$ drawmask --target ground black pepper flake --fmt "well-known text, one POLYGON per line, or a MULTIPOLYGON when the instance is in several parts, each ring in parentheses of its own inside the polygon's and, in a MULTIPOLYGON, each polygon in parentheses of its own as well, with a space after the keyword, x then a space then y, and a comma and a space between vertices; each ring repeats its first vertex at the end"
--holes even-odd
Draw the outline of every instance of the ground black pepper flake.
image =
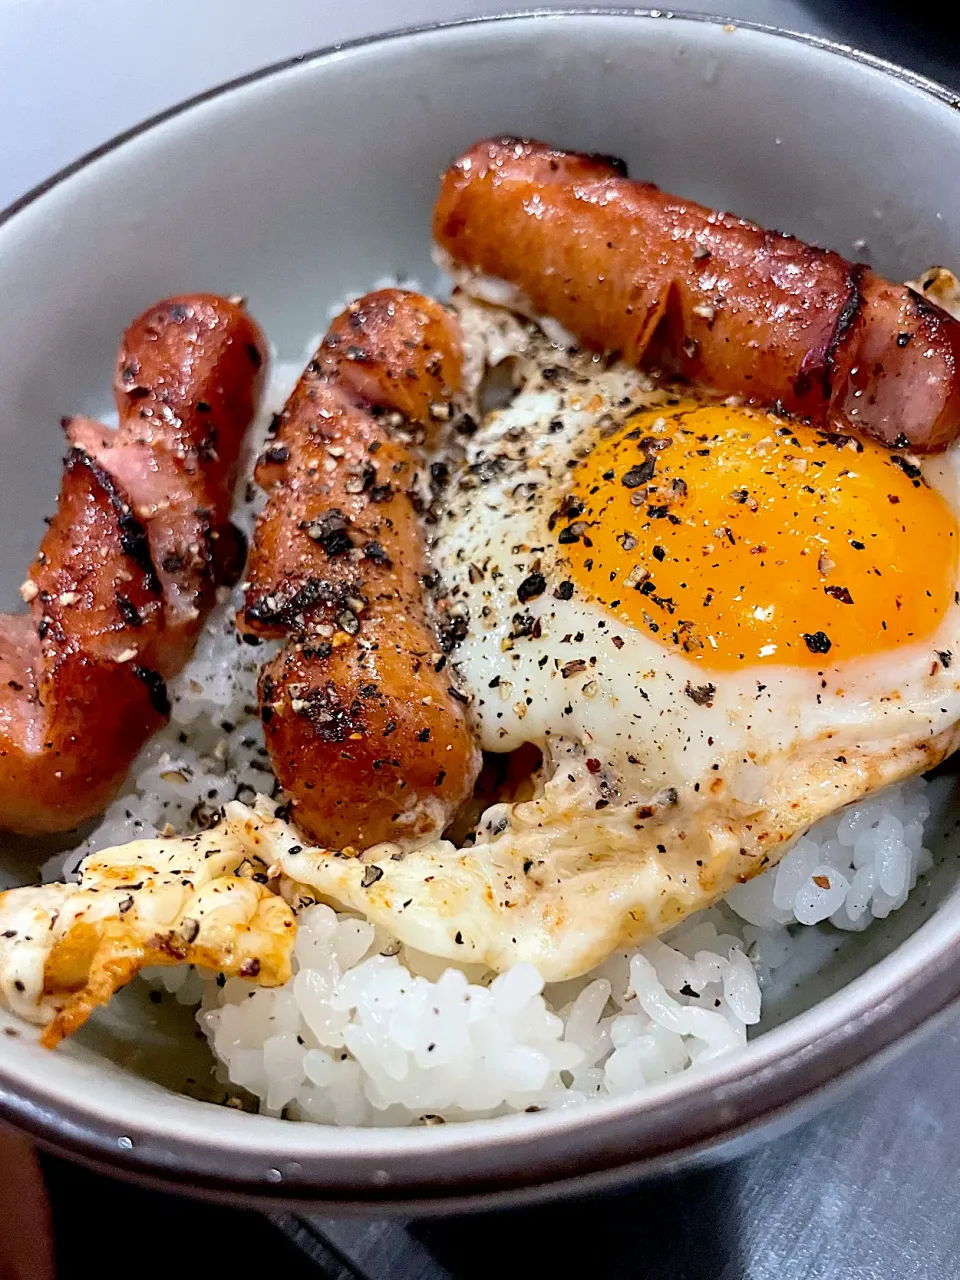
POLYGON ((517 590, 517 595, 521 603, 525 603, 529 600, 535 598, 543 593, 546 588, 546 578, 541 572, 534 572, 527 576, 520 584, 517 590))
POLYGON ((137 678, 146 686, 150 705, 161 716, 170 716, 171 706, 165 682, 162 676, 156 670, 135 664, 132 669, 137 678))
POLYGON ((577 521, 561 531, 557 539, 558 544, 563 545, 568 545, 580 542, 585 526, 583 522, 577 521))
POLYGON ((512 628, 510 634, 511 640, 540 634, 539 619, 535 619, 532 614, 515 613, 512 619, 512 628))
POLYGON ((383 877, 384 873, 383 869, 374 864, 370 864, 365 867, 361 881, 361 887, 366 888, 370 888, 375 884, 383 877))
POLYGON ((814 633, 803 633, 803 638, 810 652, 817 654, 825 654, 829 652, 833 644, 823 631, 818 631, 814 633))
POLYGON ((330 656, 333 651, 333 647, 331 643, 326 641, 311 641, 303 644, 302 653, 307 660, 324 659, 330 656))
POLYGON ((920 467, 900 455, 895 454, 891 454, 890 459, 891 463, 899 468, 908 479, 915 480, 922 476, 922 471, 920 467))
POLYGON ((635 489, 651 480, 654 474, 655 466, 654 459, 648 458, 642 463, 632 466, 621 478, 621 484, 628 489, 635 489))
POLYGON ((330 558, 343 555, 353 547, 353 542, 348 530, 349 521, 342 511, 336 508, 332 508, 316 520, 305 522, 300 526, 312 540, 318 543, 330 558))
POLYGON ((125 624, 135 628, 143 625, 144 619, 136 605, 125 595, 117 592, 116 597, 117 607, 125 624))
POLYGON ((567 580, 560 583, 555 589, 553 593, 554 597, 563 600, 570 600, 574 593, 574 584, 567 580))
POLYGON ((194 942, 200 931, 200 923, 197 919, 186 917, 182 922, 180 932, 184 940, 188 945, 194 942))
POLYGON ((698 686, 694 686, 688 681, 685 687, 684 692, 696 705, 710 707, 713 705, 713 701, 716 691, 716 687, 711 683, 698 686))
POLYGON ((364 558, 369 560, 376 565, 384 567, 388 569, 392 567, 392 562, 384 547, 378 542, 370 541, 364 549, 364 558))
POLYGON ((825 594, 845 604, 852 605, 854 602, 849 590, 845 587, 836 585, 828 585, 824 587, 825 594))
POLYGON ((437 631, 440 648, 442 652, 447 654, 453 651, 469 633, 469 613, 464 612, 450 613, 442 615, 437 625, 437 631))

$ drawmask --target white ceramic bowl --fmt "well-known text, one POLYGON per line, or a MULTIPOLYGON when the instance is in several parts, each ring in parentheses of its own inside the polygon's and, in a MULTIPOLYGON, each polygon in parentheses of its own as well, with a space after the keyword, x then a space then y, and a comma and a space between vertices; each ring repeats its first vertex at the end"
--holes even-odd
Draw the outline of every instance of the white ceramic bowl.
MULTIPOLYGON (((0 523, 3 586, 11 603, 54 499, 62 444, 56 422, 63 413, 104 411, 117 338, 128 319, 157 297, 183 290, 241 291, 284 355, 297 354, 336 298, 391 272, 431 278, 429 217, 439 171, 472 139, 496 132, 535 135, 575 149, 623 155, 637 176, 847 252, 863 238, 875 267, 897 279, 960 256, 960 113, 946 92, 903 71, 823 42, 704 20, 617 12, 502 19, 404 33, 304 57, 216 90, 112 142, 13 206, 0 221, 0 523)), ((616 1182, 699 1158, 790 1114, 952 1004, 960 991, 960 929, 954 853, 948 840, 927 888, 895 916, 850 939, 821 970, 767 1012, 764 1031, 741 1056, 628 1097, 573 1111, 427 1128, 352 1131, 286 1123, 193 1101, 158 1083, 179 1076, 171 1041, 122 1000, 79 1040, 50 1055, 21 1039, 0 1036, 0 1113, 50 1146, 142 1178, 237 1196, 357 1207, 458 1208, 616 1182)), ((9 884, 30 875, 21 848, 8 841, 1 860, 9 884)))

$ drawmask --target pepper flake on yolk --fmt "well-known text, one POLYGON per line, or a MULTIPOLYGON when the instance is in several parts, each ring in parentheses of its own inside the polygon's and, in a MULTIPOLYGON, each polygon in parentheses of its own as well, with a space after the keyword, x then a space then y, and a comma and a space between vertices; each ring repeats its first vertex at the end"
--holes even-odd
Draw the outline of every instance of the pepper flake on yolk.
POLYGON ((760 661, 813 667, 891 650, 930 635, 955 598, 959 538, 954 514, 909 458, 870 441, 835 436, 752 409, 681 400, 666 411, 644 411, 631 416, 621 431, 602 439, 574 473, 575 488, 556 531, 579 589, 633 626, 717 670, 760 661))

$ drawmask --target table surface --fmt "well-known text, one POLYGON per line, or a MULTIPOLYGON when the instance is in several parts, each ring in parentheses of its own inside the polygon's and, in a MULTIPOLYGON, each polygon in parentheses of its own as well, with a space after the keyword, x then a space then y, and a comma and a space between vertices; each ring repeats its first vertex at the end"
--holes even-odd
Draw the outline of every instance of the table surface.
POLYGON ((282 1220, 285 1231, 338 1280, 481 1280, 527 1278, 532 1257, 545 1277, 590 1276, 592 1280, 880 1280, 952 1280, 960 1274, 960 1216, 957 1212, 960 1112, 952 1088, 960 1053, 960 1018, 865 1081, 816 1120, 746 1156, 706 1171, 685 1175, 621 1195, 530 1210, 409 1224, 314 1217, 282 1220))
MULTIPOLYGON (((542 1274, 659 1280, 944 1280, 960 1276, 960 1216, 955 1213, 960 1157, 960 1109, 953 1095, 960 1045, 960 1018, 954 1018, 804 1127, 730 1163, 618 1196, 534 1210, 420 1223, 290 1216, 276 1220, 286 1240, 248 1216, 102 1185, 102 1179, 52 1163, 49 1167, 64 1277, 80 1272, 72 1245, 80 1233, 75 1207, 107 1195, 126 1197, 131 1221, 147 1210, 171 1237, 190 1238, 206 1226, 229 1236, 246 1263, 235 1274, 253 1274, 253 1261, 270 1257, 291 1278, 302 1273, 291 1243, 316 1265, 305 1270, 342 1280, 465 1280, 528 1274, 532 1259, 542 1274)), ((218 83, 276 60, 379 30, 524 6, 456 0, 368 0, 362 5, 336 5, 324 0, 163 0, 0 0, 0 209, 72 159, 147 116, 218 83)), ((723 10, 724 16, 832 37, 912 67, 960 89, 960 46, 948 16, 937 31, 927 26, 942 6, 860 0, 688 0, 686 8, 723 10)))

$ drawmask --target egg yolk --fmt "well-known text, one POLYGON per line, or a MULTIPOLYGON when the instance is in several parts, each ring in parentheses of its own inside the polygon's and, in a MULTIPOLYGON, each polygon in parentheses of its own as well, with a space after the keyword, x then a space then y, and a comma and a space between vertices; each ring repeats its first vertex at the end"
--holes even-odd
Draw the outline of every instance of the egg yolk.
POLYGON ((871 442, 835 436, 747 408, 680 400, 666 410, 637 412, 613 435, 602 436, 574 473, 575 487, 554 527, 576 586, 629 624, 714 669, 728 669, 759 662, 818 667, 895 648, 929 636, 954 600, 957 576, 957 525, 950 509, 909 457, 871 442))

